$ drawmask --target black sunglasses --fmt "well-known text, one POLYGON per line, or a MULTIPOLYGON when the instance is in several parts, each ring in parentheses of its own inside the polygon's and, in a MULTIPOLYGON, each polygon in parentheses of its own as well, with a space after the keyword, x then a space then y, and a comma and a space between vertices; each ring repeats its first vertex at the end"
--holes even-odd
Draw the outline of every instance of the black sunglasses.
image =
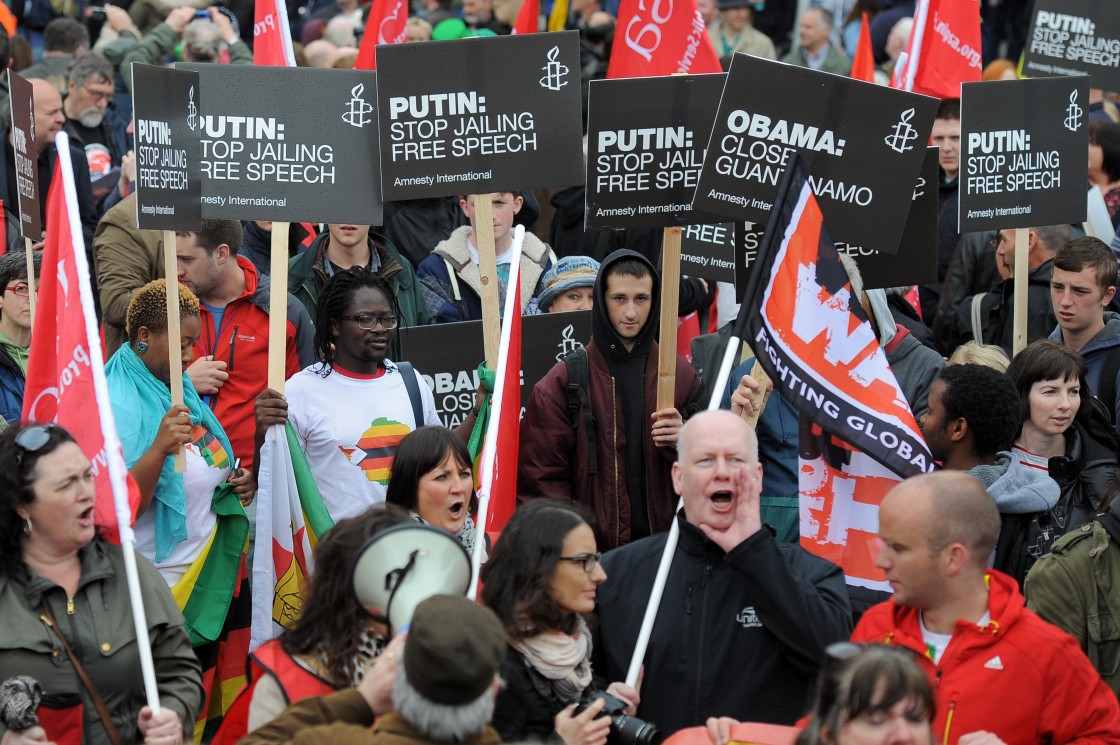
POLYGON ((28 453, 36 453, 42 450, 50 441, 52 433, 61 430, 54 423, 38 425, 33 425, 20 430, 14 439, 14 443, 19 449, 16 455, 16 464, 22 466, 24 455, 28 453))

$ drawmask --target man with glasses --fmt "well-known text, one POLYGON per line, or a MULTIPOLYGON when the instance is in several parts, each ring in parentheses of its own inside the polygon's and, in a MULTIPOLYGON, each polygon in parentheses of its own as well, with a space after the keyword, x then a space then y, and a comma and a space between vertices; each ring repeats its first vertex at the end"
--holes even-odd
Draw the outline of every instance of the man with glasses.
MULTIPOLYGON (((779 544, 759 516, 762 475, 754 432, 739 416, 726 411, 707 411, 695 415, 682 427, 677 442, 679 457, 672 469, 673 486, 685 508, 676 516, 680 536, 645 660, 637 715, 667 733, 703 724, 709 716, 729 716, 740 720, 791 725, 803 714, 827 646, 848 637, 852 620, 847 588, 840 568, 793 544, 779 544)), ((624 679, 667 537, 662 533, 616 549, 602 557, 608 579, 598 588, 598 631, 593 668, 597 676, 610 681, 624 679)))
MULTIPOLYGON (((8 423, 21 421, 21 415, 32 328, 30 309, 30 291, 27 275, 26 257, 24 251, 13 251, 0 258, 0 287, 2 291, 0 298, 0 414, 8 423)), ((36 252, 34 259, 36 287, 41 264, 41 255, 36 252)))
MULTIPOLYGON (((291 378, 286 387, 286 397, 271 389, 265 390, 256 402, 257 444, 261 446, 268 427, 290 421, 329 514, 335 521, 360 514, 371 506, 384 502, 389 473, 400 440, 421 425, 441 425, 430 388, 410 364, 390 360, 401 313, 388 281, 380 275, 357 266, 337 273, 325 285, 317 307, 315 345, 320 361, 291 378)), ((459 435, 468 436, 475 419, 469 416, 459 435)))
MULTIPOLYGON (((266 386, 269 331, 269 277, 260 277, 251 262, 238 255, 243 233, 238 220, 204 220, 201 231, 177 233, 178 278, 200 299, 203 332, 194 346, 195 361, 187 371, 196 389, 212 409, 225 429, 236 458, 251 467, 254 455, 253 402, 266 386)), ((285 376, 290 377, 314 360, 312 321, 301 304, 289 293, 287 303, 285 376)))
POLYGON ((77 58, 68 75, 68 93, 63 102, 63 112, 66 118, 64 128, 71 137, 72 143, 84 149, 89 167, 94 198, 100 203, 116 185, 122 156, 129 152, 128 140, 123 126, 114 127, 106 118, 106 112, 113 103, 115 92, 113 67, 107 59, 97 52, 88 52, 77 58))

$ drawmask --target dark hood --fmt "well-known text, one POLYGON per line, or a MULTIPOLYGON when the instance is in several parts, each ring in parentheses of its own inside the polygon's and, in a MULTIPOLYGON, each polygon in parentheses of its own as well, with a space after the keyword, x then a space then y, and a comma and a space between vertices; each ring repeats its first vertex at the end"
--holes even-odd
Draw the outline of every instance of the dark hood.
POLYGON ((620 249, 608 255, 603 261, 597 276, 594 291, 594 301, 592 320, 592 338, 601 354, 607 359, 626 360, 648 354, 652 345, 657 339, 660 309, 660 278, 653 264, 640 253, 626 249, 620 249), (641 262, 648 267, 653 278, 653 287, 650 311, 646 324, 641 330, 632 349, 627 351, 620 337, 614 329, 607 314, 605 297, 606 287, 606 277, 611 266, 624 259, 631 259, 641 262))

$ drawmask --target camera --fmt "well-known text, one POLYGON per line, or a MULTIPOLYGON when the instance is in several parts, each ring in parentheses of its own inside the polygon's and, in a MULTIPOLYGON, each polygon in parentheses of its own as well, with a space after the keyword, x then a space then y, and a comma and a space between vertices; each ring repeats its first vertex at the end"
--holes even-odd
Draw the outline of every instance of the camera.
POLYGON ((99 21, 103 22, 107 20, 107 14, 104 6, 93 5, 88 7, 89 14, 88 16, 90 20, 99 21))
POLYGON ((611 722, 608 742, 614 745, 657 745, 662 739, 659 731, 653 724, 624 714, 626 704, 609 693, 602 691, 590 691, 584 695, 572 716, 578 715, 597 699, 601 699, 606 703, 597 718, 608 716, 611 722))

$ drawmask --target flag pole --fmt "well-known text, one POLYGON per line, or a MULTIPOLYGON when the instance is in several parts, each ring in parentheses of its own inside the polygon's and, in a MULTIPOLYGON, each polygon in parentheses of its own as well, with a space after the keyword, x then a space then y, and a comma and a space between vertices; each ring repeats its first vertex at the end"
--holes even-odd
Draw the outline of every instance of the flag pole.
MULTIPOLYGON (((510 270, 495 368, 495 389, 491 395, 491 412, 482 457, 480 472, 479 503, 475 531, 475 540, 472 553, 472 580, 468 589, 468 599, 476 600, 489 511, 490 498, 493 482, 498 436, 497 430, 501 420, 501 409, 507 377, 503 372, 508 365, 513 324, 513 313, 520 313, 522 308, 515 306, 519 298, 519 268, 525 232, 524 226, 518 224, 514 229, 510 270)), ((520 371, 513 371, 513 381, 519 381, 520 371)))
POLYGON ((907 62, 904 90, 912 92, 915 79, 925 32, 928 16, 930 0, 918 0, 917 11, 913 24, 909 58, 907 62))
POLYGON ((57 134, 55 140, 66 208, 74 254, 75 267, 80 285, 78 289, 86 324, 86 338, 91 340, 88 350, 98 406, 99 419, 105 442, 106 459, 112 487, 131 606, 147 704, 153 712, 158 713, 160 705, 148 628, 134 552, 134 537, 131 525, 132 516, 128 496, 127 472, 109 398, 100 343, 91 343, 99 338, 93 304, 89 267, 87 262, 69 148, 69 138, 64 131, 57 134))

